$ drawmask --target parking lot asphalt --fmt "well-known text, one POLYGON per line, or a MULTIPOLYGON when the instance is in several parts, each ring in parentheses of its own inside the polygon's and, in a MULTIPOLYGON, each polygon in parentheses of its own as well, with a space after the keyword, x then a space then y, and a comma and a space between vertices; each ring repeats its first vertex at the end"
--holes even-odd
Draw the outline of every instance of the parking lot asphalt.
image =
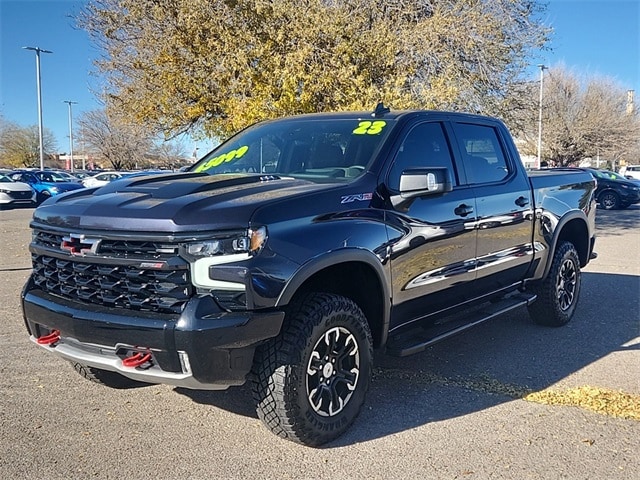
POLYGON ((86 381, 76 374, 68 363, 45 352, 29 341, 19 306, 20 291, 29 274, 30 209, 0 210, 0 479, 140 478, 171 479, 179 478, 318 479, 636 479, 640 468, 640 422, 574 406, 558 406, 524 400, 526 392, 573 389, 586 386, 630 395, 631 408, 640 408, 640 206, 621 211, 598 211, 597 259, 584 269, 580 303, 571 324, 561 328, 545 328, 533 324, 523 308, 405 359, 377 355, 374 379, 364 410, 347 435, 317 450, 287 442, 270 434, 255 416, 248 387, 233 388, 223 392, 191 391, 162 385, 115 391, 86 381))

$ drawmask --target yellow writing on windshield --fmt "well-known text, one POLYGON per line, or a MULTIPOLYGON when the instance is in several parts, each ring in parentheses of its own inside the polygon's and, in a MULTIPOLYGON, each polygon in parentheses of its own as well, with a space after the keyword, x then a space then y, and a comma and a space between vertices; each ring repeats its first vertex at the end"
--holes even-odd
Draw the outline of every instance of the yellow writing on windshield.
POLYGON ((362 135, 366 134, 371 135, 375 135, 381 133, 382 129, 386 126, 386 121, 360 121, 357 128, 353 130, 352 134, 362 135))
POLYGON ((246 154, 249 149, 246 145, 230 151, 226 153, 218 155, 208 160, 196 168, 195 172, 202 172, 218 166, 224 163, 239 159, 246 154))

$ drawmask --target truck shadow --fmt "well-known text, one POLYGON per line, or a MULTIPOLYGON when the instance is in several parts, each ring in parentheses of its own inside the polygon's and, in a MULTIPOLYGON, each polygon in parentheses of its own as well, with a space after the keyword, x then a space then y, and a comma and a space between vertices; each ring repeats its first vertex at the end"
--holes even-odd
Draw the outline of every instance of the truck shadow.
MULTIPOLYGON (((378 355, 372 384, 361 414, 347 433, 324 448, 338 447, 380 438, 430 423, 451 419, 519 399, 525 393, 549 387, 613 352, 639 348, 637 344, 628 346, 630 341, 638 336, 638 324, 640 277, 598 273, 583 273, 583 288, 579 305, 572 323, 560 328, 541 327, 532 323, 526 309, 521 309, 438 344, 417 355, 401 358, 378 355)), ((221 392, 204 392, 175 388, 178 393, 188 396, 195 402, 213 406, 248 417, 256 418, 249 386, 244 386, 221 392)))

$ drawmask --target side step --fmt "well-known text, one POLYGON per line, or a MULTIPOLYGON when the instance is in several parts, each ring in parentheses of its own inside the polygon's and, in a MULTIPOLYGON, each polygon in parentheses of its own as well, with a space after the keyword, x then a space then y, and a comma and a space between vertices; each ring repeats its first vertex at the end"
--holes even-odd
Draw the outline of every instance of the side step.
POLYGON ((400 330, 391 334, 386 346, 386 353, 393 356, 408 356, 423 351, 429 346, 512 310, 529 305, 536 299, 536 295, 529 293, 519 293, 501 299, 495 302, 482 304, 474 309, 468 309, 461 313, 439 320, 428 326, 415 326, 400 330))

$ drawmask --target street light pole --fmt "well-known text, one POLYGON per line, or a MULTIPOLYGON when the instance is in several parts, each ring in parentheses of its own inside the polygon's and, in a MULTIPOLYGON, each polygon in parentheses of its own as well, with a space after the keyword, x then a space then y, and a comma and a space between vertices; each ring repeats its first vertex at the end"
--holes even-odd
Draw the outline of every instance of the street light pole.
POLYGON ((78 104, 74 101, 66 100, 62 102, 68 104, 69 133, 70 143, 70 171, 73 172, 74 170, 73 147, 72 119, 72 104, 78 104))
POLYGON ((541 158, 542 136, 542 110, 543 92, 543 88, 544 70, 549 68, 542 64, 537 65, 540 69, 540 81, 539 104, 539 110, 538 131, 537 154, 536 168, 540 169, 541 163, 541 158))
POLYGON ((51 51, 45 50, 38 47, 22 47, 23 49, 32 50, 36 52, 36 64, 37 86, 38 113, 39 129, 39 141, 40 163, 40 170, 44 169, 44 157, 43 134, 42 108, 41 87, 40 60, 40 53, 54 53, 51 51))

